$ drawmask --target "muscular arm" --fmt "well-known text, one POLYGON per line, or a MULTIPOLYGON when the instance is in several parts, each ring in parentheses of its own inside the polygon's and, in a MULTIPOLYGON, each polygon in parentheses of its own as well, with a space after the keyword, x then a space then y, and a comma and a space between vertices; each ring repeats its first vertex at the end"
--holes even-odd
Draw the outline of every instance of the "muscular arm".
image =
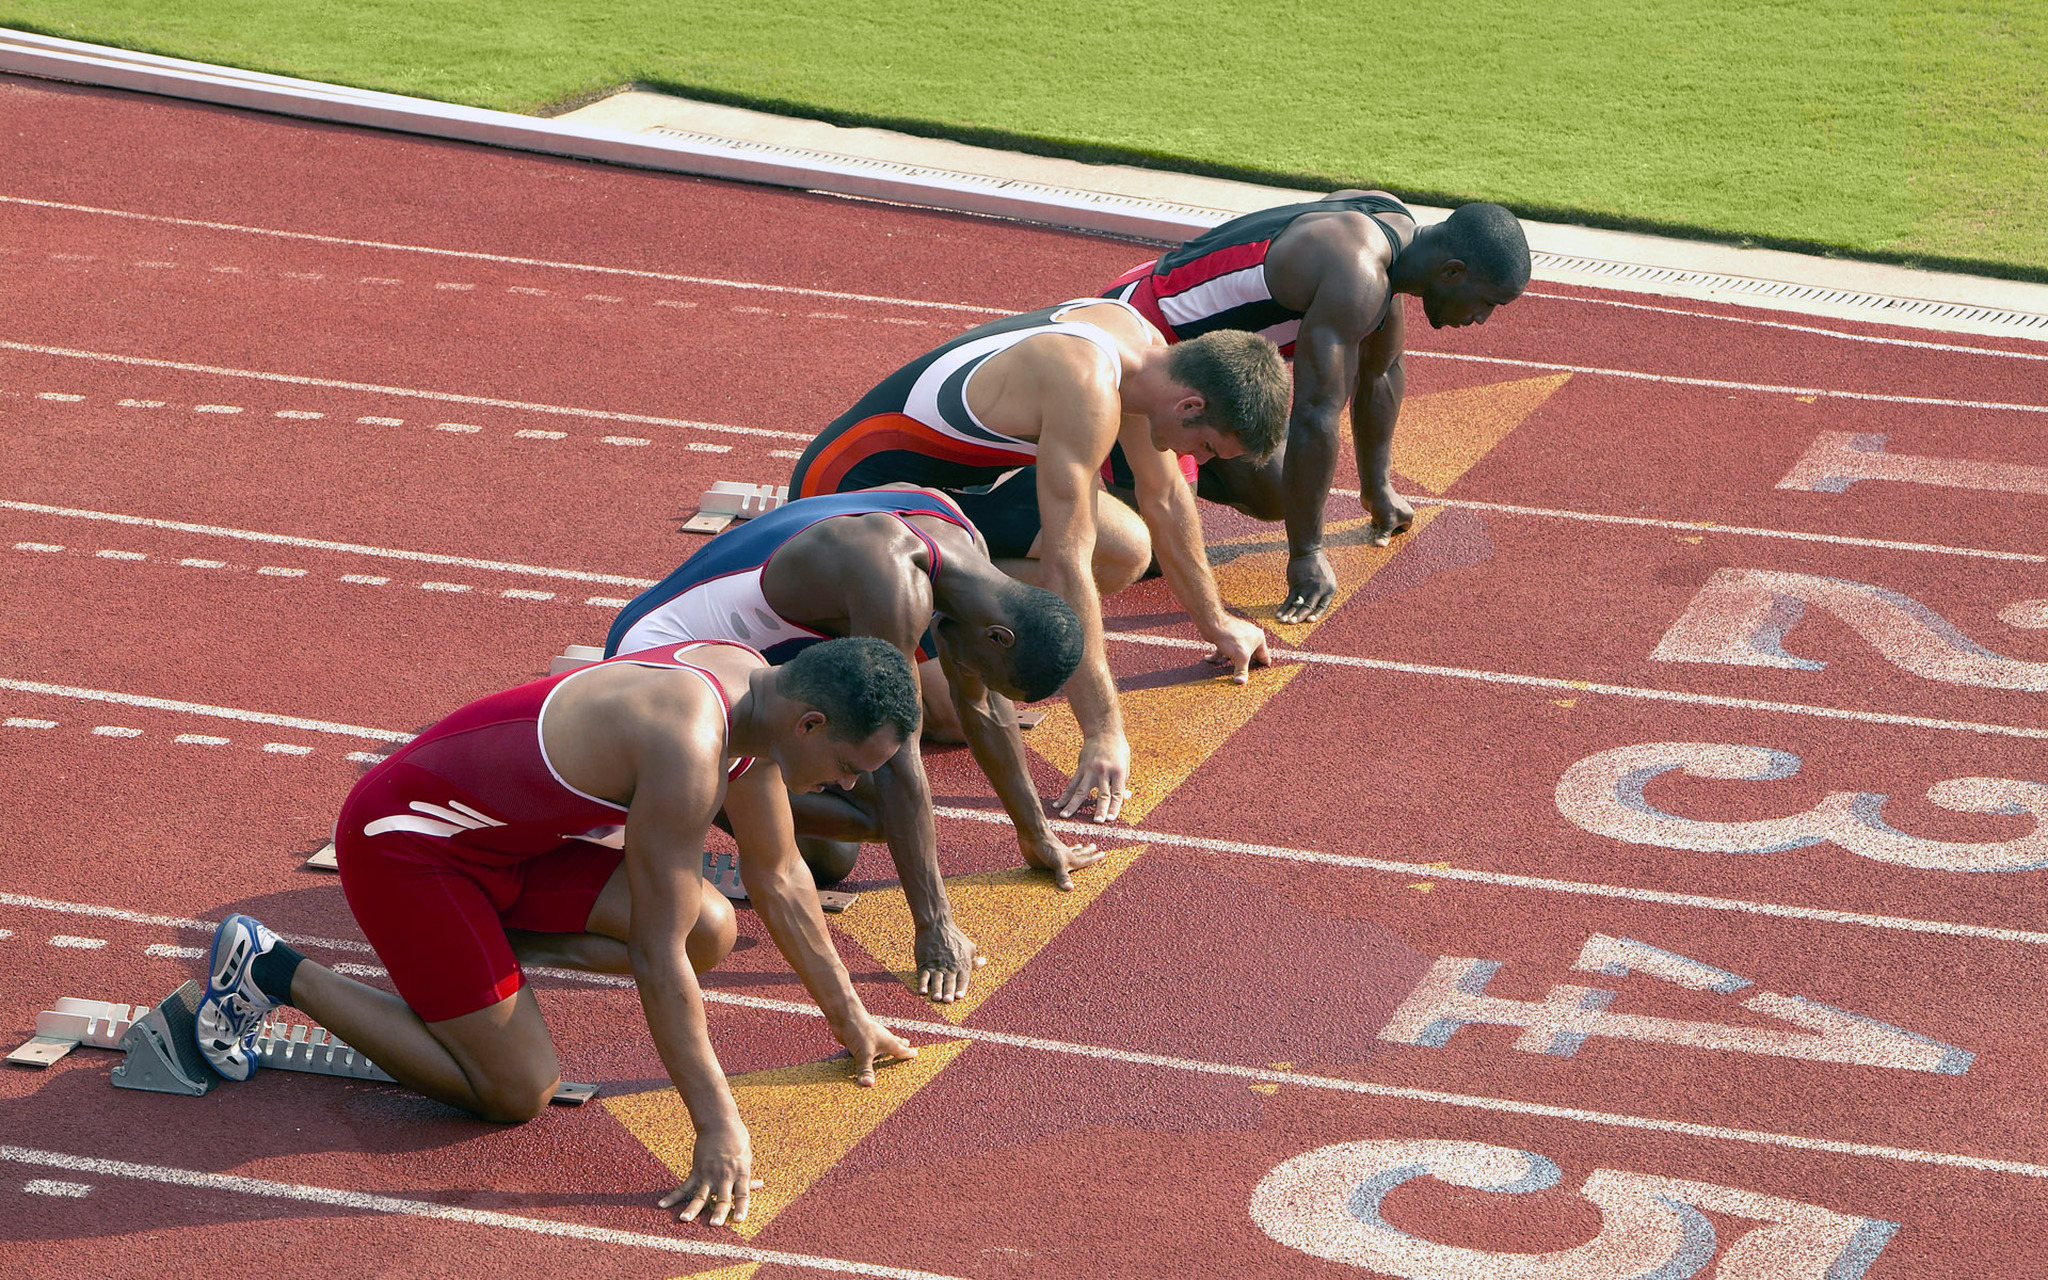
POLYGON ((1373 544, 1382 546, 1409 527, 1414 510, 1393 492, 1390 483, 1391 445, 1405 390, 1405 371, 1402 359, 1405 336, 1405 318, 1398 303, 1364 345, 1352 412, 1352 428, 1362 502, 1373 518, 1373 544))
POLYGON ((1118 401, 1113 392, 1086 397, 1088 403, 1058 405, 1041 431, 1037 467, 1037 493, 1041 519, 1039 567, 1041 583, 1072 606, 1083 628, 1083 655, 1080 665, 1065 687, 1075 718, 1087 738, 1123 737, 1120 710, 1104 649, 1100 599, 1092 570, 1096 536, 1095 517, 1096 469, 1107 452, 1119 421, 1118 401))
POLYGON ((684 944, 698 916, 703 839, 716 808, 721 746, 716 734, 704 733, 692 740, 648 734, 639 776, 659 781, 635 786, 626 824, 624 859, 631 895, 628 954, 655 1047, 690 1116, 697 1135, 691 1175, 665 1204, 691 1218, 708 1201, 713 1203, 713 1222, 724 1222, 728 1207, 744 1219, 750 1183, 750 1144, 711 1044, 699 987, 684 944))
POLYGON ((779 949, 823 1012, 835 1035, 853 1054, 857 1084, 872 1085, 877 1056, 915 1056, 875 1022, 858 997, 826 927, 811 873, 796 849, 786 790, 779 770, 765 758, 728 786, 724 807, 739 846, 741 881, 779 949))

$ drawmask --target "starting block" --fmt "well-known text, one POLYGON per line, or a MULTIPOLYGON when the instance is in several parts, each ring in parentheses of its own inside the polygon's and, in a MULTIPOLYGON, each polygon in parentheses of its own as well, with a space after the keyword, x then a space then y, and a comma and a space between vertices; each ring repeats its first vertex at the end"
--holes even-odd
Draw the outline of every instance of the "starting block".
MULTIPOLYGON (((181 985, 154 1008, 71 998, 59 999, 56 1008, 37 1015, 37 1036, 8 1056, 10 1062, 46 1067, 80 1045, 124 1050, 124 1061, 113 1068, 110 1079, 116 1087, 201 1097, 222 1081, 199 1051, 194 1032, 197 1008, 204 995, 204 985, 194 979, 181 985)), ((260 1067, 395 1084, 395 1080, 361 1053, 319 1027, 290 1021, 281 1015, 265 1021, 253 1047, 260 1067)), ((550 1102, 577 1106, 595 1096, 596 1085, 561 1082, 550 1102)))
POLYGON ((306 860, 303 866, 308 869, 331 872, 339 872, 335 843, 331 840, 306 860))
POLYGON ((549 675, 554 676, 602 661, 605 657, 602 646, 572 645, 564 646, 564 652, 551 661, 549 675))
POLYGON ((758 517, 788 502, 788 487, 741 482, 719 481, 703 494, 698 511, 683 527, 685 532, 718 533, 735 521, 758 517))

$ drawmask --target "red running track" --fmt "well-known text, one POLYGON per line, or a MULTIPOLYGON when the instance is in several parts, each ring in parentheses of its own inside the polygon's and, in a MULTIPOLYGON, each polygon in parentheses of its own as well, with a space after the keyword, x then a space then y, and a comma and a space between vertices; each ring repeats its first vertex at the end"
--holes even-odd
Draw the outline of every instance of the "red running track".
MULTIPOLYGON (((1981 1276, 2028 1273, 2048 1211, 2038 1090, 2048 805, 2048 606, 2041 583, 2048 365, 2040 348, 1545 286, 1478 332, 1415 334, 1412 398, 1570 375, 1441 496, 1449 505, 1256 685, 1266 701, 1196 743, 1140 734, 1138 760, 1188 771, 1115 847, 1142 850, 1045 938, 1017 942, 957 1026, 909 994, 849 925, 839 938, 866 1000, 944 1058, 817 1167, 789 1158, 792 1127, 755 1124, 764 1175, 790 1192, 752 1236, 668 1223, 651 1205, 672 1175, 612 1109, 562 1110, 515 1130, 480 1125, 393 1089, 277 1074, 194 1101, 108 1090, 104 1053, 0 1075, 0 1271, 185 1272, 219 1256, 222 1230, 251 1261, 422 1274, 520 1273, 1037 1276, 1981 1276)), ((333 881, 300 869, 363 760, 465 699, 533 674, 698 544, 676 528, 712 479, 779 480, 805 436, 896 364, 985 315, 1088 293, 1150 251, 1128 243, 856 201, 654 175, 0 78, 16 155, 0 193, 0 581, 0 746, 18 783, 0 829, 0 1007, 20 1035, 60 995, 148 1001, 187 975, 209 920, 252 909, 332 962, 374 967, 333 881)), ((741 950, 709 980, 718 1051, 735 1076, 826 1060, 834 1046, 754 919, 741 950)), ((567 1070, 613 1101, 660 1095, 632 992, 600 981, 538 979, 567 1070)), ((1191 632, 1156 582, 1111 601, 1112 660, 1132 698, 1199 696, 1191 632)), ((1016 857, 969 760, 933 754, 949 873, 1002 872, 1016 857)), ((805 1096, 823 1133, 859 1102, 828 1084, 805 1096)), ((856 886, 884 897, 889 866, 870 850, 856 886)), ((1026 884, 992 900, 1028 915, 1049 891, 1026 884)), ((1209 512, 1216 540, 1252 530, 1209 512)))

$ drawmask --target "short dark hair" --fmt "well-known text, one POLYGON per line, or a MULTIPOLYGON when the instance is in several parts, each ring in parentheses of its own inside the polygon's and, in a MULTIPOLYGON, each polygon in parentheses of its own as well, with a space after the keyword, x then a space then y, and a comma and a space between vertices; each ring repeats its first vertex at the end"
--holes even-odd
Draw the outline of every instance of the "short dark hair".
POLYGON ((1000 623, 1009 627, 1015 636, 1007 658, 1007 680, 1028 701, 1038 701, 1058 691, 1077 669, 1083 655, 1083 630, 1077 615, 1064 599, 1049 590, 1005 577, 997 599, 1000 623))
POLYGON ((1276 346, 1262 335, 1238 330, 1216 330, 1171 346, 1166 370, 1170 379, 1202 395, 1208 404, 1192 425, 1212 428, 1242 444, 1248 457, 1258 462, 1274 454, 1284 437, 1291 398, 1291 379, 1276 346))
POLYGON ((1480 202, 1459 206, 1443 223, 1446 246, 1452 256, 1465 262, 1470 270, 1493 284, 1518 293, 1526 287, 1531 275, 1530 254, 1522 227, 1511 211, 1497 204, 1480 202))
POLYGON ((776 689, 782 696, 814 708, 826 716, 828 736, 837 741, 860 743, 888 724, 895 729, 899 741, 906 741, 919 730, 920 708, 915 674, 901 650, 874 637, 848 637, 829 640, 803 649, 777 668, 776 689))

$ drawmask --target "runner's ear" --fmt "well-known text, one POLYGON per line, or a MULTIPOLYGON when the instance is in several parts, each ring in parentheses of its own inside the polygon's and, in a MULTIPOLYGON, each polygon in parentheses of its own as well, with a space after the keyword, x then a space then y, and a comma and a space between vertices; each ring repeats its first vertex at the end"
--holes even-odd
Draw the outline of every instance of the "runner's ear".
POLYGON ((799 719, 796 725, 796 733, 801 737, 821 730, 827 725, 827 719, 823 713, 813 709, 805 712, 799 719))
POLYGON ((986 628, 984 634, 992 643, 1004 648, 1013 647, 1015 642, 1015 634, 1009 627, 998 624, 986 628))

